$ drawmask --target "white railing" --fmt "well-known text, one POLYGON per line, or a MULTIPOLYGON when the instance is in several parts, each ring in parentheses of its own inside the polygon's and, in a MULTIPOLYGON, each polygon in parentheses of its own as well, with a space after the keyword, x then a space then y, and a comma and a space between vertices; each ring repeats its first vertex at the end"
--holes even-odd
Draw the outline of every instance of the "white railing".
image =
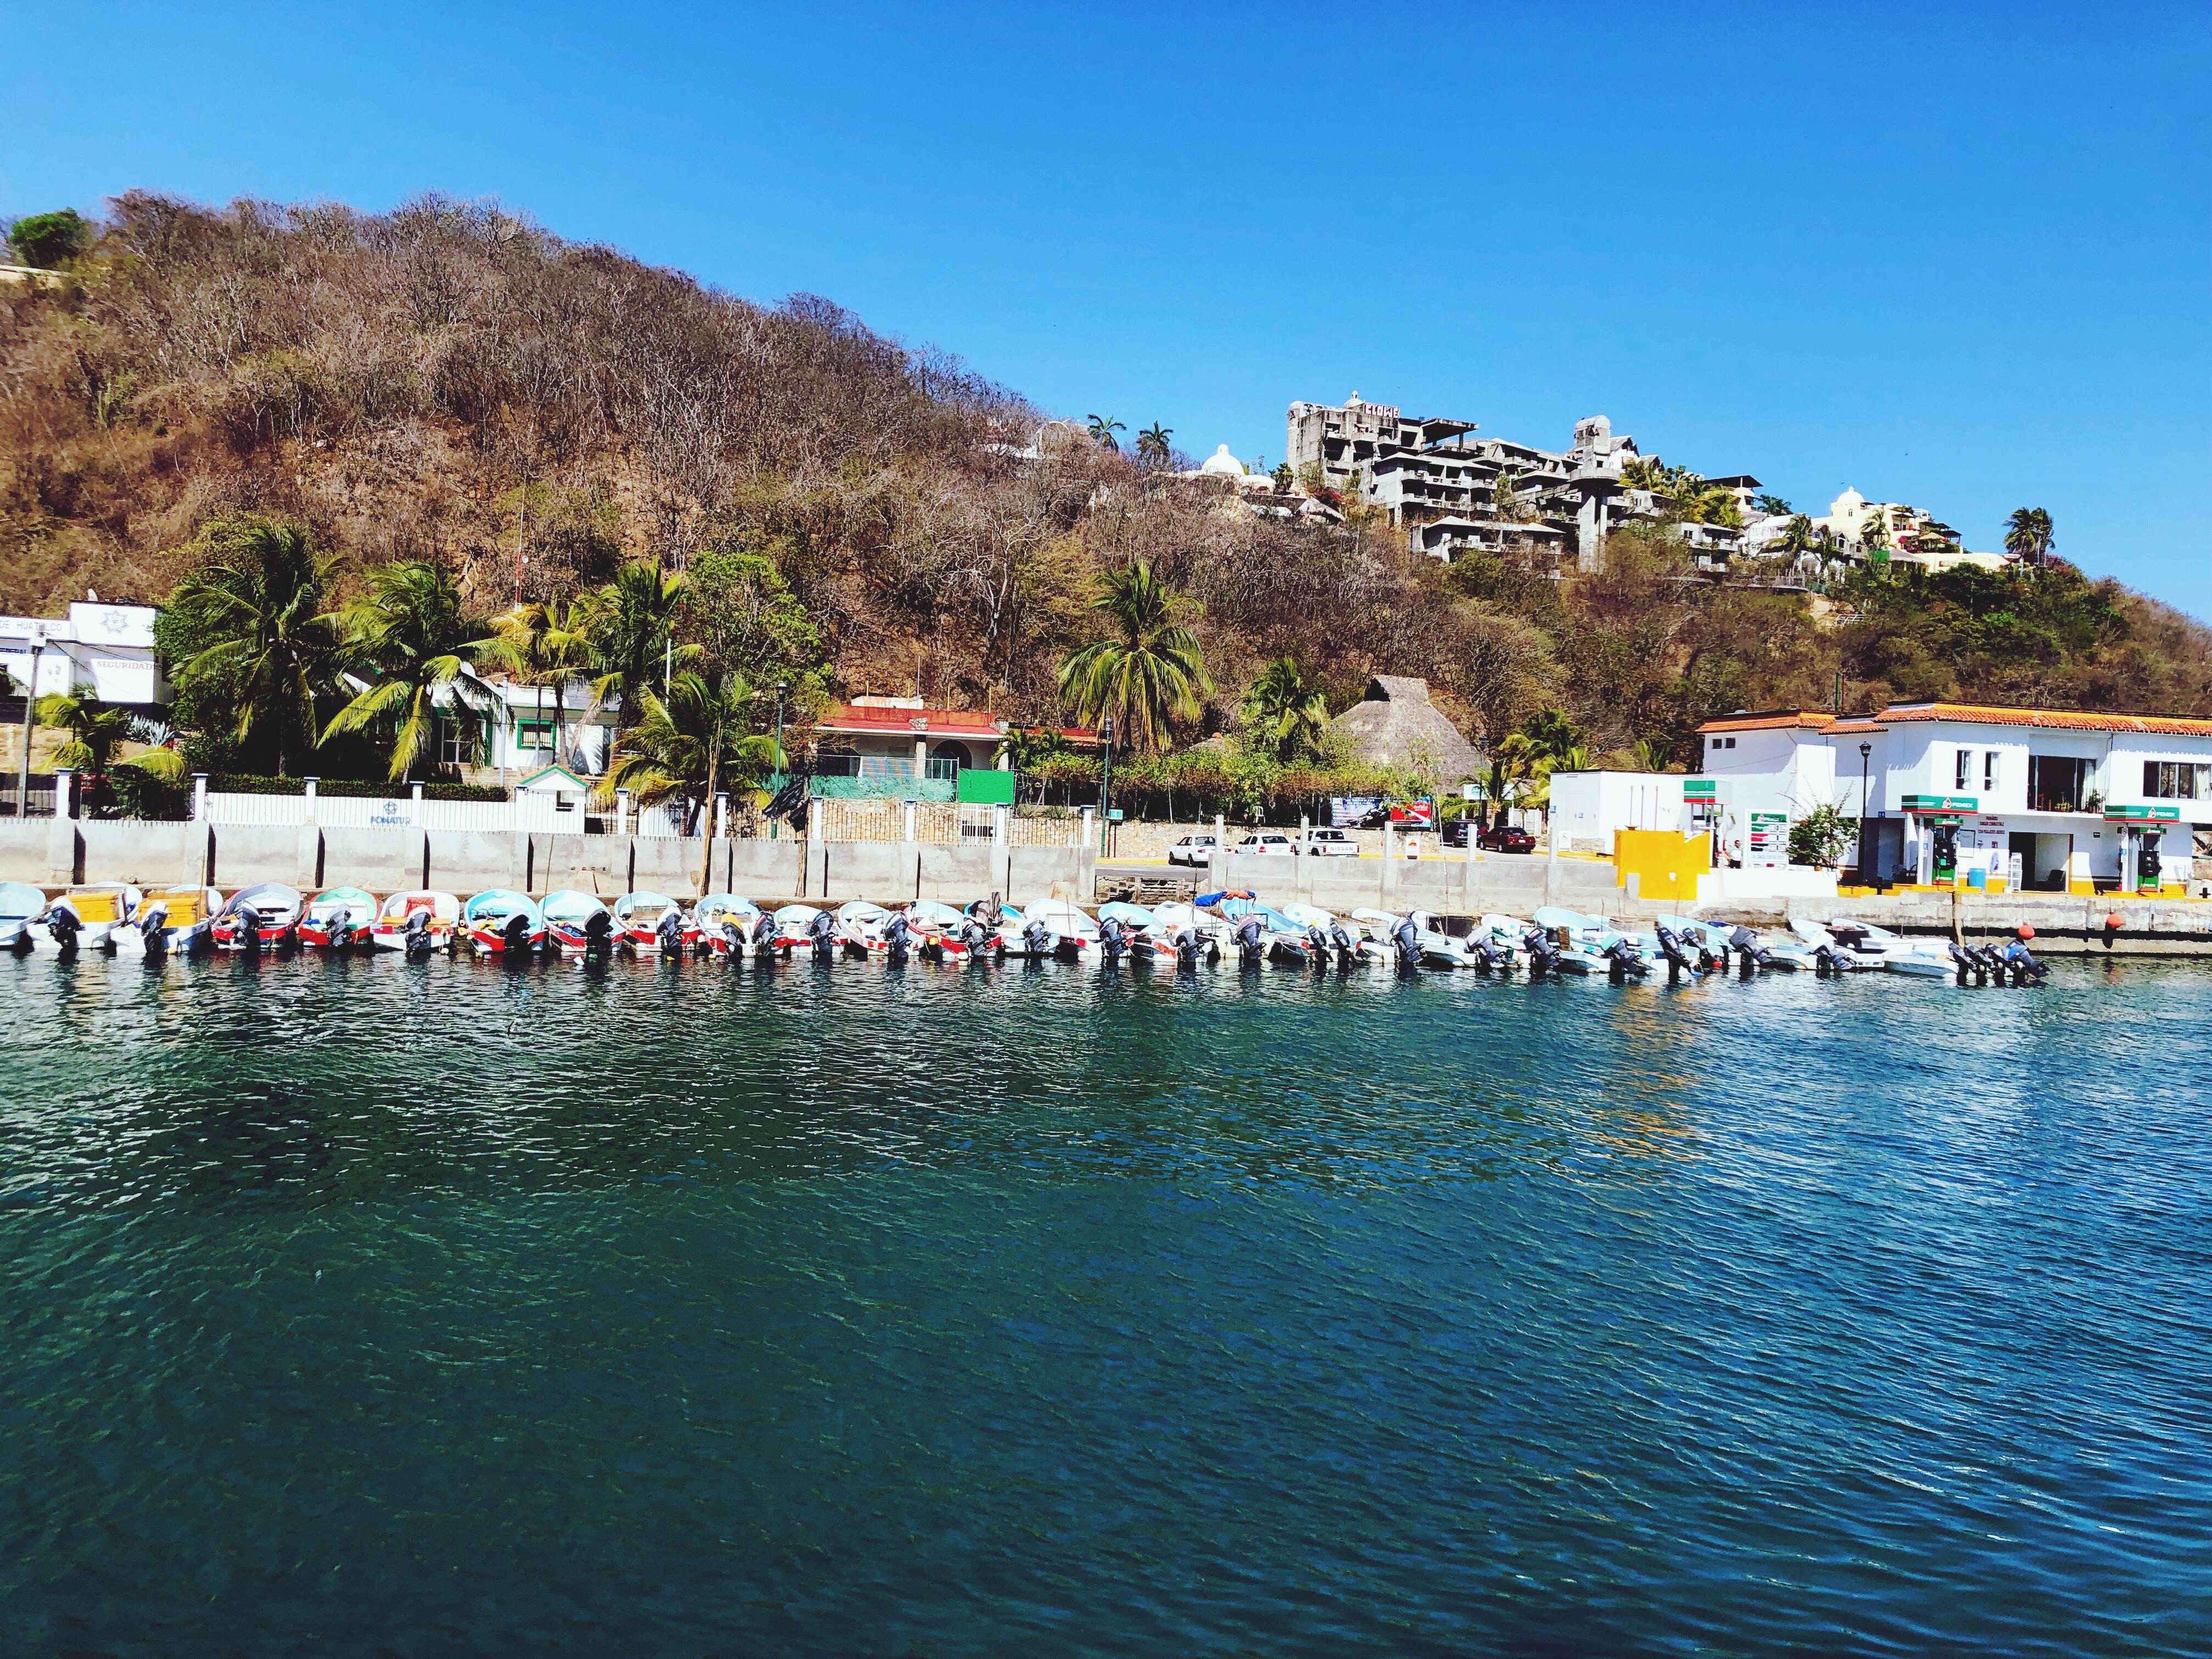
POLYGON ((582 812, 580 803, 563 812, 552 795, 532 792, 510 801, 442 801, 415 799, 404 793, 387 797, 311 797, 210 791, 204 795, 201 817, 210 824, 244 826, 316 826, 336 829, 384 828, 469 832, 582 833, 582 812))

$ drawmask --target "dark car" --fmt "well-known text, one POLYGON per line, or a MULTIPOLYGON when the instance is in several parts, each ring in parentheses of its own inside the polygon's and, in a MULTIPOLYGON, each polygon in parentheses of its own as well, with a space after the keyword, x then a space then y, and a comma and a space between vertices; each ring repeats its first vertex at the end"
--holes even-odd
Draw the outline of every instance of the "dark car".
POLYGON ((1443 825, 1439 833, 1441 845, 1449 848, 1468 848, 1477 827, 1476 821, 1471 818, 1462 817, 1449 821, 1443 825))
POLYGON ((1528 830, 1501 823, 1492 824, 1477 836, 1477 846, 1487 850, 1516 854, 1531 854, 1535 848, 1535 838, 1528 830))

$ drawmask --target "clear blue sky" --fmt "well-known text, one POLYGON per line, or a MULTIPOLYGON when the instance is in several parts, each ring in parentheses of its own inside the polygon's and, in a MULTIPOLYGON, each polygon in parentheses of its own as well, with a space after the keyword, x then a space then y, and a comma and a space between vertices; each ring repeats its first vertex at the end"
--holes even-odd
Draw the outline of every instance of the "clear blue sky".
POLYGON ((1579 415, 1603 411, 1646 449, 1711 474, 1747 471, 1815 513, 1844 486, 1928 507, 1988 548, 2013 507, 2047 506, 2064 554, 2212 618, 2212 12, 2203 4, 1893 6, 1828 7, 975 8, 835 6, 358 8, 232 5, 11 9, 0 46, 11 107, 0 161, 0 214, 97 204, 124 187, 386 206, 424 190, 499 198, 568 238, 606 242, 751 297, 820 292, 902 338, 939 344, 1056 412, 1167 423, 1184 449, 1280 459, 1286 403, 1362 395, 1557 447, 1579 415))

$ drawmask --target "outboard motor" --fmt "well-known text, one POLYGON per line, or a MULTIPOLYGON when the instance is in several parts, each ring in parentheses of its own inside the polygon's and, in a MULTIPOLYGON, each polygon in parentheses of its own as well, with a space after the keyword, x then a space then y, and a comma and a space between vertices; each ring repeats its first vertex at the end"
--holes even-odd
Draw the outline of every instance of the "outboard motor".
POLYGON ((328 923, 328 947, 334 951, 344 951, 351 948, 356 940, 356 931, 350 910, 342 910, 328 923))
POLYGON ((404 931, 404 956, 409 959, 421 959, 431 955, 434 943, 431 930, 432 913, 428 908, 417 907, 410 911, 405 920, 404 931))
POLYGON ((833 960, 835 922, 829 912, 817 909, 807 925, 807 936, 811 944, 816 961, 825 963, 833 960))
POLYGON ((1624 936, 1614 939, 1601 952, 1608 961, 1608 977, 1613 984, 1623 983, 1630 975, 1640 976, 1648 971, 1649 965, 1644 959, 1632 939, 1624 936))
POLYGON ((1505 971, 1510 966, 1505 951, 1486 930, 1469 934, 1465 946, 1473 952, 1478 971, 1486 975, 1494 972, 1505 971))
POLYGON ((1117 966, 1127 944, 1126 930, 1118 918, 1109 917, 1101 921, 1099 934, 1100 945, 1105 963, 1109 966, 1117 966))
POLYGON ((249 951, 258 953, 261 948, 260 930, 262 923, 261 915, 253 906, 249 904, 240 906, 233 914, 233 924, 238 937, 238 944, 249 951))
POLYGON ((776 930, 772 916, 764 911, 757 914, 752 925, 750 942, 756 956, 761 961, 768 961, 775 955, 776 930))
POLYGON ((1697 963, 1701 972, 1725 970, 1729 964, 1729 948, 1719 941, 1713 929, 1701 927, 1692 930, 1685 935, 1685 943, 1695 950, 1697 963))
POLYGON ((1667 960, 1670 983, 1686 970, 1694 976, 1702 971, 1698 963, 1691 957, 1681 938, 1666 926, 1655 924, 1655 933, 1662 953, 1667 960))
POLYGON ((1049 952, 1052 944, 1051 933, 1040 921, 1031 918, 1025 921, 1022 934, 1025 955, 1032 961, 1040 960, 1049 952))
POLYGON ((1976 946, 1954 943, 1949 946, 1949 953, 1956 969, 1956 983, 1961 987, 1967 986, 1970 974, 1977 986, 1987 985, 1989 965, 1982 951, 1976 946))
POLYGON ((58 905, 49 910, 46 923, 49 933, 64 957, 75 955, 78 948, 78 936, 82 929, 82 921, 74 909, 66 905, 58 905))
POLYGON ((1531 979, 1540 979, 1548 975, 1557 975, 1559 954, 1557 944, 1543 927, 1532 926, 1524 933, 1522 943, 1523 951, 1529 957, 1531 979))
POLYGON ((2023 941, 2015 939, 2005 946, 1999 957, 2000 967, 2009 971, 2011 984, 2015 987, 2043 984, 2049 971, 2048 966, 2034 957, 2023 941))
POLYGON ((986 927, 981 920, 972 915, 964 920, 959 931, 959 937, 967 951, 970 963, 989 959, 994 954, 1003 955, 1003 941, 998 939, 994 931, 986 927), (995 953, 993 949, 994 943, 997 947, 995 953))
POLYGON ((910 931, 904 913, 893 913, 883 929, 887 949, 887 961, 890 965, 903 966, 908 958, 910 931))
POLYGON ((530 918, 525 914, 518 911, 508 917, 501 929, 504 953, 510 957, 526 954, 529 950, 530 918))
POLYGON ((1391 933, 1398 953, 1398 966, 1401 971, 1412 971, 1419 966, 1422 957, 1418 928, 1408 915, 1400 919, 1391 933))
POLYGON ((1340 921, 1333 921, 1327 935, 1328 947, 1334 951, 1340 966, 1349 965, 1358 959, 1357 942, 1340 921))
POLYGON ((680 958, 683 951, 683 917, 675 908, 672 907, 663 912, 654 925, 654 933, 661 954, 680 958))
POLYGON ((1263 960, 1264 950, 1261 942, 1263 925, 1258 915, 1248 915, 1237 925, 1236 934, 1241 965, 1249 968, 1256 966, 1263 960))
POLYGON ((1748 978, 1756 970, 1764 970, 1771 965, 1772 959, 1771 950, 1759 943, 1757 936, 1749 927, 1739 925, 1731 931, 1728 939, 1728 948, 1738 954, 1742 975, 1748 978))
POLYGON ((1816 975, 1825 977, 1832 975, 1840 976, 1851 971, 1851 958, 1849 951, 1839 943, 1832 940, 1816 947, 1812 953, 1815 966, 1816 975))
POLYGON ((1326 968, 1330 961, 1331 942, 1328 932, 1317 923, 1308 927, 1304 935, 1310 964, 1317 968, 1326 968))
POLYGON ((1178 968, 1191 968, 1196 965, 1200 945, 1200 938, 1195 927, 1186 926, 1174 931, 1170 938, 1176 951, 1178 968))
POLYGON ((155 901, 137 916, 136 925, 143 942, 143 952, 149 957, 165 953, 167 947, 167 907, 165 902, 155 901))
POLYGON ((726 916, 720 929, 724 950, 734 966, 742 966, 747 941, 743 927, 735 918, 726 916))
POLYGON ((585 927, 584 956, 589 958, 605 958, 611 956, 613 943, 613 919, 605 908, 602 907, 586 917, 585 927))

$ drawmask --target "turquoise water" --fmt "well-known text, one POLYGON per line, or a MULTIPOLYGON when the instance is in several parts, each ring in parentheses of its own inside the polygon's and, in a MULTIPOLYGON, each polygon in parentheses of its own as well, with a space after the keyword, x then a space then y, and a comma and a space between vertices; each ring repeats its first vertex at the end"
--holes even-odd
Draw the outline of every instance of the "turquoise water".
POLYGON ((0 1114, 0 1598, 9 1652, 115 1654, 1830 1653, 2200 1653, 2212 1648, 2212 1154, 2207 1154, 2212 973, 2190 967, 2062 965, 2044 992, 1972 992, 1876 975, 1644 988, 1260 974, 788 967, 764 978, 710 963, 515 969, 381 958, 172 964, 0 959, 8 1089, 0 1114))

